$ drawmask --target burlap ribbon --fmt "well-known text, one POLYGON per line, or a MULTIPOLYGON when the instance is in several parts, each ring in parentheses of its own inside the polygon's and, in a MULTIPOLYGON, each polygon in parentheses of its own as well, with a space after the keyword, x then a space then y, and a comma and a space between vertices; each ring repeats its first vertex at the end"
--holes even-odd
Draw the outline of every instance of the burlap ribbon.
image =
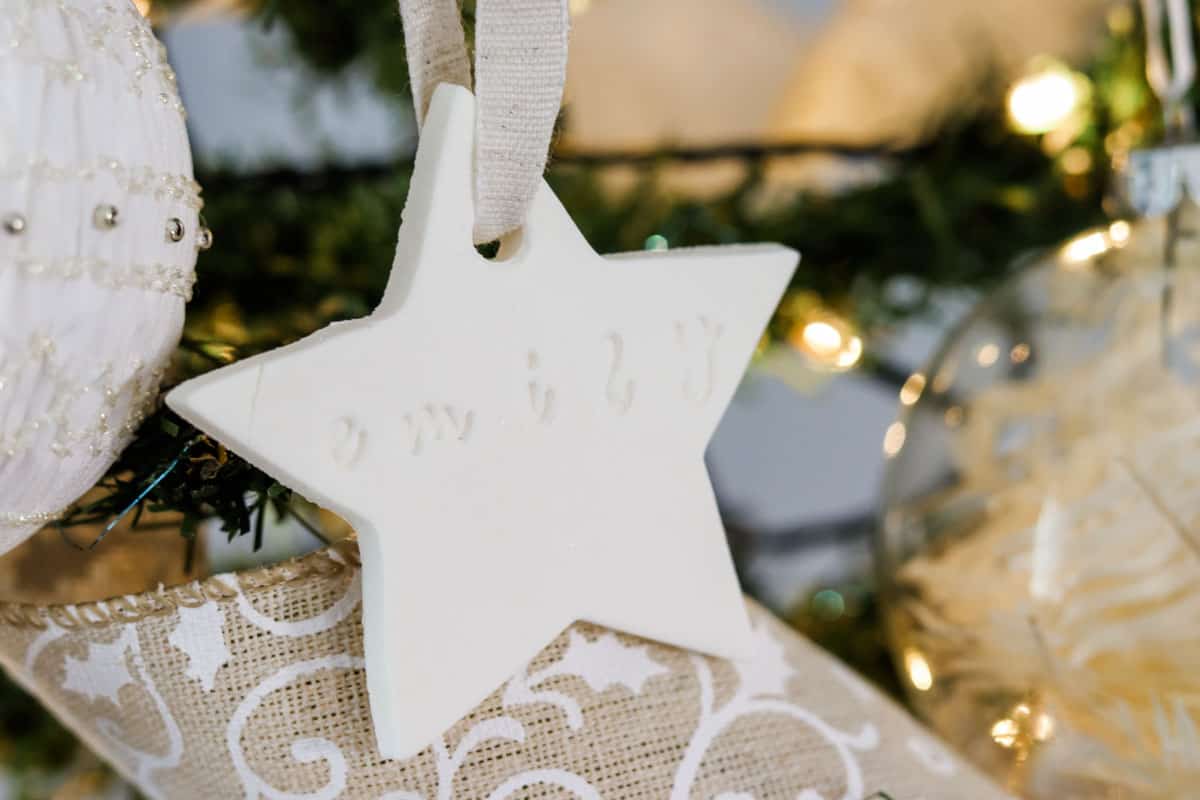
MULTIPOLYGON (((565 82, 568 24, 565 0, 478 0, 476 13, 475 82, 477 109, 474 242, 492 242, 520 228, 543 173, 565 82)), ((434 88, 443 81, 472 88, 471 69, 457 0, 400 0, 415 107, 419 124, 428 107, 434 88)))
MULTIPOLYGON (((363 662, 360 568, 356 548, 343 544, 294 561, 102 602, 40 607, 0 603, 0 664, 85 742, 151 800, 254 798, 261 800, 386 800, 565 798, 581 800, 766 800, 822 797, 831 800, 1003 800, 1004 796, 883 696, 752 603, 748 609, 754 630, 754 657, 735 665, 581 623, 572 626, 425 750, 408 760, 383 760, 375 747, 363 662)), ((88 557, 125 559, 125 551, 101 549, 88 557)), ((64 584, 63 595, 80 597, 64 584)))

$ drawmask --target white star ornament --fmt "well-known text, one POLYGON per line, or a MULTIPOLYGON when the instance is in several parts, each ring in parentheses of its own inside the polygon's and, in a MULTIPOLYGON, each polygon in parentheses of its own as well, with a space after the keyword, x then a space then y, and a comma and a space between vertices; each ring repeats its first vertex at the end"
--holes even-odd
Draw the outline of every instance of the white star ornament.
POLYGON ((704 449, 798 261, 797 253, 781 246, 707 248, 598 257, 543 181, 514 250, 489 262, 472 246, 475 101, 465 88, 438 87, 422 135, 391 277, 381 305, 365 319, 330 326, 302 341, 194 379, 173 391, 167 401, 177 412, 301 494, 341 515, 357 529, 363 565, 365 658, 372 713, 380 753, 400 759, 417 753, 485 698, 574 620, 584 620, 689 649, 731 658, 751 653, 750 629, 703 460, 704 449))

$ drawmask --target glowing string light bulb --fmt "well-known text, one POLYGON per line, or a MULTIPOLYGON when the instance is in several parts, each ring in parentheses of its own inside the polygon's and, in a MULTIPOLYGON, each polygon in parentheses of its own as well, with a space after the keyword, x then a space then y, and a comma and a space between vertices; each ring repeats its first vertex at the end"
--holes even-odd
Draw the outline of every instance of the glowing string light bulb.
POLYGON ((903 385, 900 391, 900 402, 905 406, 910 406, 915 404, 920 398, 926 385, 926 379, 923 373, 918 372, 910 375, 903 385))
POLYGON ((788 338, 790 343, 813 363, 822 368, 840 372, 851 369, 858 363, 863 354, 864 346, 862 338, 854 332, 846 321, 831 314, 823 314, 818 317, 800 321, 793 328, 788 338))
POLYGON ((989 342, 981 346, 977 352, 976 357, 977 363, 982 367, 989 367, 995 364, 999 358, 1000 350, 997 344, 989 342))
POLYGON ((842 345, 842 337, 840 331, 830 323, 823 321, 814 321, 806 324, 801 333, 804 344, 814 353, 823 357, 831 356, 837 353, 842 345))
POLYGON ((905 424, 901 422, 894 422, 888 428, 885 433, 883 444, 883 451, 886 457, 891 458, 899 454, 904 445, 907 435, 907 429, 905 424))
POLYGON ((1007 716, 995 722, 991 727, 989 732, 993 741, 1002 748, 1015 750, 1019 760, 1024 760, 1035 746, 1048 740, 1055 734, 1055 720, 1048 713, 1034 708, 1028 703, 1023 702, 1014 706, 1007 716))
POLYGON ((1067 267, 1077 267, 1083 265, 1115 248, 1124 248, 1132 238, 1132 227, 1128 221, 1118 220, 1110 224, 1107 228, 1087 231, 1068 241, 1060 251, 1060 259, 1067 267))
POLYGON ((1108 231, 1108 237, 1113 246, 1118 247, 1122 247, 1128 243, 1132 233, 1132 229, 1129 222, 1122 220, 1117 220, 1110 224, 1108 231))
POLYGON ((1081 265, 1107 252, 1111 246, 1108 234, 1104 231, 1094 231, 1079 235, 1063 246, 1060 254, 1063 261, 1068 265, 1081 265))
POLYGON ((1019 132, 1030 134, 1043 134, 1054 130, 1071 118, 1080 107, 1086 93, 1086 84, 1083 79, 1061 64, 1047 61, 1013 85, 1008 94, 1007 101, 1008 115, 1013 128, 1019 132))
POLYGON ((906 672, 912 685, 919 691, 924 692, 933 687, 933 675, 932 670, 927 660, 921 652, 912 647, 907 647, 902 654, 906 672))

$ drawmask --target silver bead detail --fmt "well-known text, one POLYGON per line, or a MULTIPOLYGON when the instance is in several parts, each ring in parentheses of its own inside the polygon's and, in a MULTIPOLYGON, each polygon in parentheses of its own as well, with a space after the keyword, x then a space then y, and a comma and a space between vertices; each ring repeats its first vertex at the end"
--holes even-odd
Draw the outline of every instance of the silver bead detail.
POLYGON ((166 237, 171 242, 179 242, 183 240, 186 230, 183 222, 178 218, 171 217, 167 222, 166 229, 166 237))
POLYGON ((116 206, 109 204, 100 204, 95 209, 93 215, 93 222, 96 228, 102 230, 110 230, 116 227, 120 220, 119 210, 116 206))
POLYGON ((198 231, 196 239, 197 248, 201 251, 206 251, 210 249, 214 242, 214 237, 212 232, 208 227, 202 226, 198 231))
POLYGON ((18 213, 12 213, 3 218, 3 230, 10 235, 20 235, 26 230, 27 224, 25 217, 18 213))

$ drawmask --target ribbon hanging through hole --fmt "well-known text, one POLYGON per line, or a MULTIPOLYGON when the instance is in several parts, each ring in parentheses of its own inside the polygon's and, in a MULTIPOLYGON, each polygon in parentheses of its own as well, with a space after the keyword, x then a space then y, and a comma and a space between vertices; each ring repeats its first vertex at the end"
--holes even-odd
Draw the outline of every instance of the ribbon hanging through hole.
POLYGON ((435 89, 442 82, 474 88, 478 110, 476 120, 475 214, 473 237, 475 244, 491 243, 521 228, 544 171, 565 84, 569 17, 566 0, 478 0, 476 7, 474 82, 457 0, 400 0, 414 105, 420 125, 435 89))

